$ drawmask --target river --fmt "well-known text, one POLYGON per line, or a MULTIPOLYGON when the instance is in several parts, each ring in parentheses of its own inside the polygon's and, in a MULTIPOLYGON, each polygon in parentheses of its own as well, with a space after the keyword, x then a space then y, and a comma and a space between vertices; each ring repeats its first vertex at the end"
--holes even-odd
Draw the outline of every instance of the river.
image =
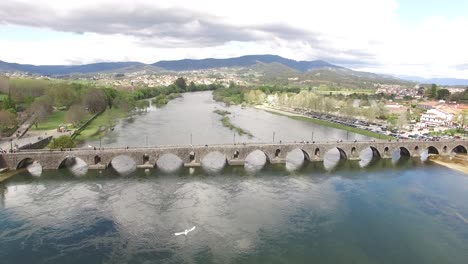
MULTIPOLYGON (((184 169, 172 174, 164 174, 157 170, 138 170, 123 177, 111 170, 90 171, 84 176, 75 176, 66 169, 43 172, 39 178, 23 172, 0 185, 0 263, 270 263, 466 263, 468 254, 468 175, 417 159, 373 160, 367 168, 357 161, 340 162, 333 170, 326 170, 322 162, 309 163, 290 171, 283 165, 268 165, 260 171, 253 172, 234 166, 215 173, 205 173, 203 169, 184 169), (173 234, 196 226, 187 236, 173 234)), ((312 129, 317 140, 337 140, 347 133, 274 115, 254 109, 228 108, 212 101, 209 93, 195 93, 185 95, 163 107, 121 122, 103 141, 106 146, 131 145, 146 145, 146 135, 150 144, 189 144, 191 132, 194 144, 230 143, 234 139, 231 131, 221 125, 219 116, 211 113, 216 108, 229 110, 235 124, 251 132, 255 138, 237 137, 240 141, 272 141, 272 130, 278 141, 308 140, 312 129)))
POLYGON ((239 106, 227 106, 212 99, 212 92, 183 93, 183 97, 173 100, 161 108, 150 107, 147 112, 123 120, 116 125, 113 131, 107 134, 101 141, 86 142, 85 145, 111 147, 173 145, 181 145, 196 144, 200 145, 251 142, 273 142, 273 133, 276 142, 312 141, 337 140, 362 140, 369 139, 368 137, 332 128, 296 120, 248 107, 244 109, 239 106), (233 124, 250 132, 254 137, 236 135, 229 128, 223 127, 218 114, 213 112, 217 109, 232 112, 229 116, 233 124))

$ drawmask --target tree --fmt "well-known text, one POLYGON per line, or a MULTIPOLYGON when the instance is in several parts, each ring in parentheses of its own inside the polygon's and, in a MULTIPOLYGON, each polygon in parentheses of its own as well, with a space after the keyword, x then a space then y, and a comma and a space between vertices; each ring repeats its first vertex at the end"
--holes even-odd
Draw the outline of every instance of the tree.
POLYGON ((49 148, 53 149, 64 148, 74 148, 76 147, 76 143, 70 136, 66 135, 62 135, 62 136, 53 139, 51 143, 49 144, 49 148))
POLYGON ((188 91, 196 91, 197 89, 197 87, 193 81, 191 81, 188 88, 188 91))
POLYGON ((86 107, 87 107, 89 112, 93 113, 97 113, 105 110, 107 105, 107 100, 105 93, 100 89, 92 88, 87 91, 87 92, 84 98, 84 103, 86 107))
POLYGON ((8 95, 3 101, 2 105, 2 109, 5 110, 15 113, 16 111, 16 106, 15 102, 12 98, 10 94, 8 94, 8 95))
POLYGON ((185 91, 186 91, 187 86, 186 81, 183 77, 178 77, 180 78, 177 78, 174 84, 179 88, 185 91))
POLYGON ((446 100, 450 95, 450 93, 448 89, 441 89, 437 91, 437 99, 440 100, 446 100))
POLYGON ((66 117, 67 122, 69 122, 73 124, 75 126, 82 120, 85 118, 87 113, 86 112, 83 105, 77 104, 73 105, 72 105, 67 112, 66 117))
POLYGON ((431 88, 427 89, 426 92, 426 96, 429 98, 433 99, 437 98, 437 92, 438 88, 436 84, 432 84, 431 88))
POLYGON ((47 95, 49 95, 52 99, 56 107, 63 107, 67 108, 77 101, 78 96, 75 90, 68 86, 62 85, 54 85, 54 87, 49 88, 47 91, 47 95))
POLYGON ((49 96, 44 96, 37 98, 31 105, 31 106, 28 110, 29 114, 34 117, 34 121, 33 122, 37 128, 39 122, 43 122, 47 120, 48 116, 53 112, 52 100, 49 96))
POLYGON ((17 120, 16 115, 8 111, 0 111, 0 131, 2 132, 9 129, 16 127, 17 123, 17 120))

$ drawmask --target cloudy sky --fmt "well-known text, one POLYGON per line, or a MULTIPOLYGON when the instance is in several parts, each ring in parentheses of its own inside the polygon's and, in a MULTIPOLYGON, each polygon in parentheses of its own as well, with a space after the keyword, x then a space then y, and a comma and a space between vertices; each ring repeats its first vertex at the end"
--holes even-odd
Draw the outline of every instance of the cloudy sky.
POLYGON ((464 0, 293 0, 284 1, 264 0, 241 0, 231 1, 209 0, 135 0, 131 1, 91 0, 0 0, 0 60, 11 62, 35 64, 79 64, 106 61, 136 61, 152 63, 160 60, 209 57, 222 58, 252 54, 274 54, 297 60, 311 60, 320 59, 354 69, 383 73, 411 75, 427 77, 447 77, 468 78, 468 1, 464 0))

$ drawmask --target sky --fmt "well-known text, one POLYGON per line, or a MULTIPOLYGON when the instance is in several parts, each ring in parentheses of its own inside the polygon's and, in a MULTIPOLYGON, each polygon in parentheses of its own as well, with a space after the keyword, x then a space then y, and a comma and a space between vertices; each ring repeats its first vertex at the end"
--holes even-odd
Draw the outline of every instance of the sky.
POLYGON ((273 54, 296 60, 314 60, 319 59, 356 70, 397 75, 417 76, 429 78, 438 77, 468 78, 468 0, 350 0, 241 0, 231 1, 209 0, 137 0, 129 1, 95 0, 0 0, 0 60, 11 62, 40 65, 79 64, 109 61, 134 61, 153 63, 162 60, 214 58, 224 58, 257 54, 273 54))

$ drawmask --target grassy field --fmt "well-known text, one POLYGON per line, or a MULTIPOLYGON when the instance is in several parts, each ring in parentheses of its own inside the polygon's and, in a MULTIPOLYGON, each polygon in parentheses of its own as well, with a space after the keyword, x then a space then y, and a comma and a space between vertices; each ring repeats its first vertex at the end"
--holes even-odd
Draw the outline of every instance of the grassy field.
POLYGON ((34 124, 31 128, 31 130, 40 130, 38 131, 46 130, 50 130, 57 129, 60 124, 64 124, 66 121, 65 122, 66 111, 56 111, 51 113, 46 122, 40 123, 39 123, 37 127, 34 124))
POLYGON ((266 111, 273 114, 284 116, 286 116, 293 119, 312 123, 320 125, 334 128, 347 131, 354 133, 359 134, 370 137, 380 139, 393 139, 395 138, 389 136, 362 129, 352 127, 324 120, 300 116, 296 116, 284 114, 273 111, 265 110, 266 111))
POLYGON ((80 134, 77 138, 78 140, 97 139, 101 136, 105 134, 109 129, 115 125, 118 119, 126 117, 127 114, 121 109, 111 108, 113 109, 108 109, 89 124, 80 134))

